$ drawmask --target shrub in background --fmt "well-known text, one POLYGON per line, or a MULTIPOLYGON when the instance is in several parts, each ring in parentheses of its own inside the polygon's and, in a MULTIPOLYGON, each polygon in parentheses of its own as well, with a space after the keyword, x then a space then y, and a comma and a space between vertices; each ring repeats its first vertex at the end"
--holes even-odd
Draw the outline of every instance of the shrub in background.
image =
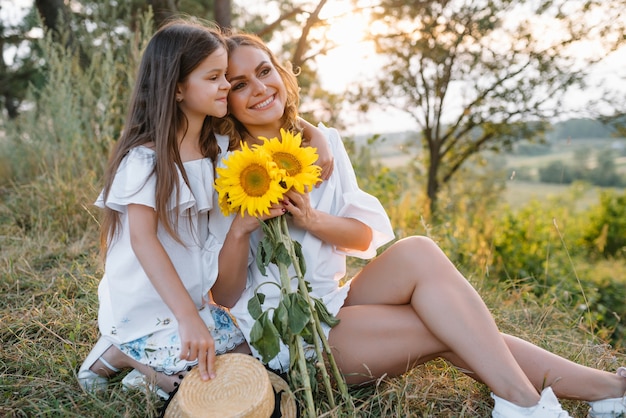
POLYGON ((626 255, 626 192, 619 193, 615 191, 603 191, 600 195, 599 203, 591 207, 588 211, 588 220, 584 225, 582 241, 592 256, 608 258, 618 257, 623 260, 626 255))

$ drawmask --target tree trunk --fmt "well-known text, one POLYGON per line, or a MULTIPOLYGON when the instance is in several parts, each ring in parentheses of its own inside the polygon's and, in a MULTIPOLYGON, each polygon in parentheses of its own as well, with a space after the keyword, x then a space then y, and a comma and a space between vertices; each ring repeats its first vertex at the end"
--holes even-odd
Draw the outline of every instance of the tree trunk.
POLYGON ((64 0, 36 0, 35 5, 45 27, 53 31, 53 34, 58 37, 64 29, 59 25, 64 24, 66 25, 69 20, 69 12, 65 5, 64 0))
MULTIPOLYGON (((4 107, 7 112, 9 119, 15 119, 19 114, 18 109, 20 101, 15 95, 14 91, 11 87, 12 83, 12 74, 9 73, 9 69, 4 60, 4 56, 0 56, 0 95, 3 97, 4 107)), ((0 41, 0 51, 4 51, 4 37, 0 41)))
POLYGON ((154 26, 156 30, 169 18, 179 11, 175 2, 171 0, 148 0, 147 4, 148 3, 152 8, 154 15, 154 26))
POLYGON ((214 0, 214 16, 215 20, 219 26, 223 29, 227 29, 231 28, 231 4, 230 0, 214 0))
POLYGON ((428 165, 427 186, 427 196, 429 200, 429 204, 430 214, 432 216, 437 213, 437 202, 438 194, 440 186, 437 175, 439 167, 440 162, 439 155, 439 151, 431 148, 430 151, 430 164, 428 165))
POLYGON ((76 42, 69 24, 71 17, 70 11, 65 4, 64 0, 35 0, 35 5, 46 29, 51 31, 53 39, 57 42, 62 44, 66 48, 74 53, 78 53, 79 61, 81 68, 86 69, 90 62, 90 58, 76 42))

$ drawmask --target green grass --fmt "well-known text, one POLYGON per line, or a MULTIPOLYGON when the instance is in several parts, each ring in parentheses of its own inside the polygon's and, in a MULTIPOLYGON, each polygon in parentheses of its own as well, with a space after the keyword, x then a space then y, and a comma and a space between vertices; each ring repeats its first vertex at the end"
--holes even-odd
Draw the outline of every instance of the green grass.
MULTIPOLYGON (((163 403, 154 396, 123 391, 120 384, 123 374, 111 381, 110 390, 98 395, 85 394, 76 383, 76 371, 98 337, 97 322, 97 286, 102 274, 102 267, 97 248, 97 223, 92 203, 97 195, 98 174, 79 167, 75 159, 68 162, 61 156, 49 165, 39 166, 43 173, 20 185, 9 183, 0 192, 0 381, 0 417, 156 417, 163 403)), ((579 363, 609 370, 626 363, 624 356, 587 331, 588 327, 582 325, 580 312, 574 311, 555 296, 534 297, 529 288, 508 286, 489 275, 489 267, 464 266, 464 271, 484 298, 504 331, 517 335, 579 363)), ((489 417, 492 406, 489 390, 443 362, 437 361, 419 367, 400 377, 384 379, 366 387, 353 389, 360 417, 489 417)), ((464 213, 450 214, 449 224, 427 225, 415 218, 413 200, 408 199, 394 212, 395 222, 402 226, 404 235, 420 233, 430 227, 452 254, 465 255, 463 239, 482 236, 483 231, 469 222, 458 236, 464 213), (454 235, 457 241, 448 241, 447 234, 454 235)), ((548 193, 561 193, 563 188, 510 182, 509 198, 545 197, 548 193)), ((585 417, 587 408, 583 402, 563 402, 575 417, 585 417)), ((495 215, 482 212, 475 215, 486 220, 495 215)), ((361 264, 353 261, 352 270, 361 264)), ((102 156, 90 158, 99 161, 102 156)))
MULTIPOLYGON (((510 180, 506 182, 506 187, 502 199, 506 202, 513 208, 520 207, 532 200, 546 200, 561 196, 567 195, 572 193, 572 185, 564 185, 543 183, 515 180, 510 180)), ((587 187, 579 186, 580 195, 577 199, 577 209, 584 209, 598 202, 599 193, 602 188, 594 187, 587 187)))
MULTIPOLYGON (((113 380, 108 391, 99 395, 86 394, 79 387, 75 378, 76 370, 97 339, 97 285, 102 272, 96 246, 97 234, 95 222, 68 238, 63 231, 41 225, 37 231, 17 225, 4 216, 0 228, 0 336, 2 343, 0 354, 0 417, 136 417, 157 416, 162 402, 155 397, 121 390, 120 377, 113 380)), ((443 362, 433 362, 417 368, 398 378, 383 379, 370 386, 352 390, 358 404, 358 416, 369 417, 484 417, 490 414, 492 402, 487 389, 443 362)), ((535 300, 522 290, 498 289, 485 275, 472 278, 505 331, 518 335, 583 364, 610 369, 624 362, 624 357, 607 346, 591 343, 595 340, 576 326, 577 317, 552 300, 535 300)), ((566 402, 577 418, 585 416, 586 405, 576 402, 566 402)), ((16 193, 25 192, 26 188, 17 188, 16 193)), ((58 213, 59 219, 68 214, 58 213)))

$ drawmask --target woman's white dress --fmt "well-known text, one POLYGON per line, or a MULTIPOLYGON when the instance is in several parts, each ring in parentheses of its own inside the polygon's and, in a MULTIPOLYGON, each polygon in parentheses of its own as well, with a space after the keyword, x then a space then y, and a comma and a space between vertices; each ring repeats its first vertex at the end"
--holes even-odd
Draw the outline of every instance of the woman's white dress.
MULTIPOLYGON (((312 286, 312 296, 323 300, 330 313, 336 315, 343 304, 349 289, 350 282, 340 285, 346 273, 346 255, 367 259, 374 257, 378 248, 393 239, 394 235, 389 218, 378 199, 360 189, 352 166, 342 141, 337 131, 320 124, 319 128, 323 131, 329 142, 335 163, 334 171, 329 179, 310 192, 311 205, 317 209, 334 215, 358 219, 370 227, 373 232, 373 238, 368 249, 364 251, 344 250, 325 243, 306 231, 289 224, 291 236, 301 244, 306 262, 306 279, 312 286)), ((238 302, 230 311, 248 341, 254 321, 248 312, 247 305, 256 288, 264 282, 280 283, 280 275, 275 265, 268 266, 267 276, 263 276, 255 264, 256 248, 262 233, 260 228, 251 236, 251 253, 249 259, 248 283, 238 302)), ((213 264, 235 215, 228 217, 220 216, 217 209, 212 212, 209 222, 209 250, 213 255, 213 264)), ((287 371, 289 366, 289 350, 282 345, 280 353, 268 363, 270 367, 281 372, 287 371)), ((264 285, 260 291, 266 295, 263 310, 277 305, 280 295, 278 288, 272 285, 264 285)), ((218 137, 221 149, 227 149, 227 137, 218 137)), ((214 196, 213 207, 218 208, 217 196, 214 196)), ((295 278, 291 288, 297 289, 297 282, 295 278)), ((260 359, 260 355, 252 348, 253 354, 260 359)), ((224 165, 220 158, 218 165, 224 165)))

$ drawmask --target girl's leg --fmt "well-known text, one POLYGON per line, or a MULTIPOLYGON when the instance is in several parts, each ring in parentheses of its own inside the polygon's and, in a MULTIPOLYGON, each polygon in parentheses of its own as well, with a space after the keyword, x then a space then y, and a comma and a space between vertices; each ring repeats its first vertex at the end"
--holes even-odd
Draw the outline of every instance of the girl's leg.
MULTIPOLYGON (((161 389, 170 394, 179 385, 183 378, 188 372, 188 370, 184 370, 178 373, 172 375, 156 371, 151 367, 137 361, 123 353, 116 346, 111 346, 89 369, 104 377, 111 377, 114 373, 101 361, 102 357, 109 364, 117 369, 134 368, 146 376, 146 381, 155 384, 161 389)), ((247 354, 251 353, 248 345, 245 343, 237 346, 229 352, 235 352, 247 354)))
POLYGON ((187 371, 172 375, 169 375, 161 372, 157 372, 151 367, 137 361, 123 353, 116 346, 110 346, 99 359, 95 361, 89 369, 100 376, 108 378, 116 374, 111 370, 110 365, 116 369, 125 369, 132 368, 136 369, 146 376, 148 382, 154 383, 163 390, 168 393, 172 392, 180 382, 187 371), (105 364, 102 359, 107 363, 105 364))

